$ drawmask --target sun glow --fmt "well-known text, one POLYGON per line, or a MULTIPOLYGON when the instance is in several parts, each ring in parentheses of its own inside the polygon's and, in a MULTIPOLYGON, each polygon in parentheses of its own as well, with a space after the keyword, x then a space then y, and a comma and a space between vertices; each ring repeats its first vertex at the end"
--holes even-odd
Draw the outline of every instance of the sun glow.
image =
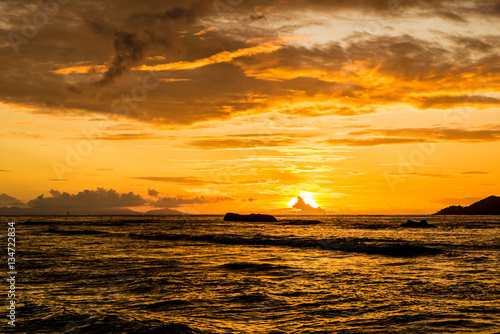
MULTIPOLYGON (((314 208, 318 208, 319 206, 314 199, 315 193, 310 192, 306 191, 301 191, 300 190, 299 195, 304 201, 307 204, 314 208)), ((293 207, 298 201, 298 197, 295 197, 291 199, 287 204, 289 207, 293 207)))
POLYGON ((293 198, 286 204, 290 207, 292 207, 297 203, 298 199, 299 198, 295 197, 293 198))

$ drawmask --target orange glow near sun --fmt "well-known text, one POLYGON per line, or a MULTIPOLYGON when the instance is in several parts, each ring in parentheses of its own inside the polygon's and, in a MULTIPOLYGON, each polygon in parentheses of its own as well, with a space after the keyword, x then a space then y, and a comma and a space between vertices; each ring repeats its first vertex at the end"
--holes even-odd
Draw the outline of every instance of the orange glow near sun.
MULTIPOLYGON (((315 193, 310 192, 306 191, 301 191, 300 190, 299 195, 304 201, 307 204, 314 208, 318 208, 319 206, 316 202, 313 197, 314 197, 315 193)), ((293 207, 297 202, 298 201, 298 197, 295 197, 291 199, 287 204, 289 207, 293 207)))

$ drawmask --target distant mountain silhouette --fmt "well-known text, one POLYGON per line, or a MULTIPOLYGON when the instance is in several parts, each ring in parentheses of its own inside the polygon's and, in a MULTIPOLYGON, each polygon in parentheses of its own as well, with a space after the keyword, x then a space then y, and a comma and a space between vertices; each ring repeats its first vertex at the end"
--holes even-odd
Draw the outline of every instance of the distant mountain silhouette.
POLYGON ((52 208, 40 208, 36 207, 32 208, 4 207, 0 207, 0 216, 3 215, 65 215, 69 212, 69 215, 186 215, 186 213, 171 209, 165 209, 151 210, 144 213, 128 209, 129 208, 96 208, 92 207, 86 208, 70 208, 66 209, 52 208))
POLYGON ((441 210, 434 215, 500 215, 500 197, 495 196, 491 196, 474 203, 474 204, 465 207, 461 206, 451 206, 441 210))
POLYGON ((144 213, 146 215, 191 215, 187 213, 186 213, 176 210, 166 208, 162 209, 150 210, 144 213))

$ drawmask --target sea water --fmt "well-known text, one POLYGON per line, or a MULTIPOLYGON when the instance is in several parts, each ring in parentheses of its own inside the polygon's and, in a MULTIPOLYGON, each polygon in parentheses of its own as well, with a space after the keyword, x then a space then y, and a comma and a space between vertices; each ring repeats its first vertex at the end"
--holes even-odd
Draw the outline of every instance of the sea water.
POLYGON ((7 221, 16 221, 16 333, 456 333, 500 333, 500 216, 315 216, 299 218, 321 220, 319 225, 290 225, 286 222, 298 216, 281 216, 278 223, 225 222, 222 216, 153 216, 131 217, 106 216, 2 217, 5 227, 2 239, 6 245, 7 221), (421 229, 399 228, 408 219, 426 219, 438 228, 421 229))

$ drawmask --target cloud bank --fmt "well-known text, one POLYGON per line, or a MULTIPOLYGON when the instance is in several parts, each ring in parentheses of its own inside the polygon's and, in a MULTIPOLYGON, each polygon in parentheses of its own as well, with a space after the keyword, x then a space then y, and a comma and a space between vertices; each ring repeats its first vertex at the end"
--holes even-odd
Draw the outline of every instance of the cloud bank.
MULTIPOLYGON (((0 45, 0 102, 30 107, 34 112, 58 115, 84 113, 123 117, 159 124, 182 126, 212 120, 222 120, 237 116, 270 112, 314 117, 327 115, 350 116, 377 112, 377 108, 365 108, 368 106, 404 105, 417 110, 444 109, 467 105, 482 108, 498 106, 500 99, 487 94, 500 90, 499 22, 500 5, 494 1, 370 1, 268 1, 264 7, 260 1, 246 1, 219 9, 213 1, 181 1, 156 2, 149 7, 135 1, 123 1, 118 4, 100 0, 66 3, 34 36, 18 46, 18 54, 8 41, 0 45), (304 31, 320 27, 332 37, 327 41, 313 41, 304 31), (416 31, 428 31, 427 35, 418 35, 401 23, 407 18, 418 19, 416 31), (441 22, 441 31, 427 30, 426 19, 441 22), (343 35, 334 27, 340 23, 348 33, 343 35)), ((3 2, 5 16, 0 19, 0 32, 6 36, 12 33, 22 36, 26 18, 33 14, 28 2, 3 2)))
MULTIPOLYGON (((98 188, 95 190, 86 190, 73 194, 56 190, 50 190, 50 196, 41 195, 36 198, 25 203, 13 197, 6 194, 0 194, 0 214, 35 214, 54 215, 79 214, 136 214, 141 213, 130 209, 135 207, 148 206, 165 209, 178 208, 184 205, 192 205, 210 203, 215 203, 223 201, 231 201, 234 199, 227 197, 211 197, 199 196, 191 198, 179 196, 173 197, 159 197, 160 193, 155 190, 150 189, 148 193, 154 199, 147 199, 138 194, 132 192, 124 193, 120 193, 113 189, 98 188)), ((183 212, 172 210, 164 210, 169 214, 180 214, 183 212)))

